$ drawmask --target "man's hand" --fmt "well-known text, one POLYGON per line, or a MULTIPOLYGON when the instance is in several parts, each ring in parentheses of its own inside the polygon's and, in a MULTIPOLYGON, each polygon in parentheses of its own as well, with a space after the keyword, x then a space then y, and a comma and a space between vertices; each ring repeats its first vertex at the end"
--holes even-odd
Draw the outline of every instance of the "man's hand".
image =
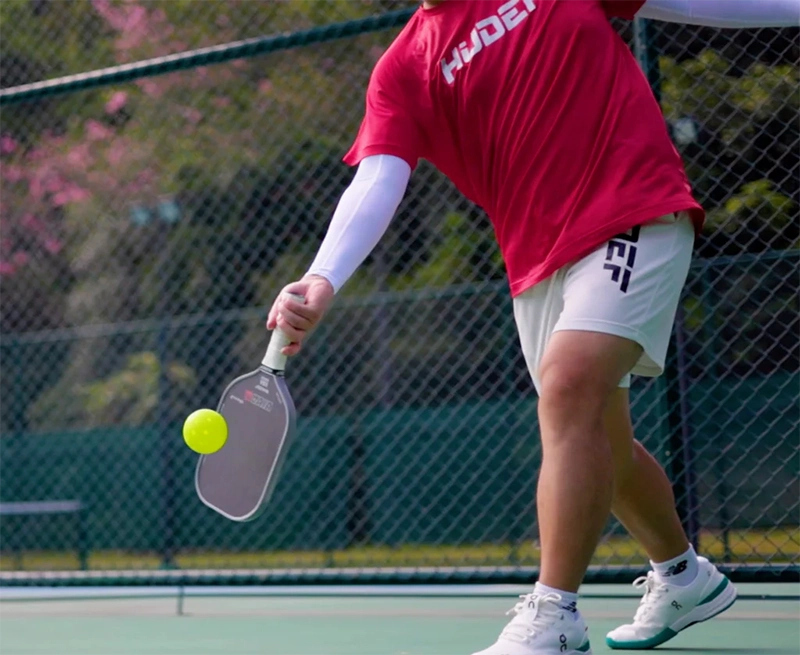
POLYGON ((309 275, 300 280, 287 285, 281 292, 274 302, 268 316, 266 327, 270 330, 280 327, 293 342, 282 350, 283 354, 290 356, 298 353, 301 348, 302 341, 321 319, 328 308, 334 296, 334 289, 330 282, 321 276, 309 275), (289 293, 299 294, 305 297, 304 305, 287 295, 289 293))

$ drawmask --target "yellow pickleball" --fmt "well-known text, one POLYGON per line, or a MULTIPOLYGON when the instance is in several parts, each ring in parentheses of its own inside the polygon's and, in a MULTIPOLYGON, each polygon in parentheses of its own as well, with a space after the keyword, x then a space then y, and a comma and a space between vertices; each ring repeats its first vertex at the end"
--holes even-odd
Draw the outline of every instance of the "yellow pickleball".
POLYGON ((228 435, 228 428, 224 417, 216 411, 209 409, 200 409, 190 414, 184 422, 183 431, 183 436, 186 443, 191 449, 200 454, 210 454, 218 451, 225 445, 228 435))

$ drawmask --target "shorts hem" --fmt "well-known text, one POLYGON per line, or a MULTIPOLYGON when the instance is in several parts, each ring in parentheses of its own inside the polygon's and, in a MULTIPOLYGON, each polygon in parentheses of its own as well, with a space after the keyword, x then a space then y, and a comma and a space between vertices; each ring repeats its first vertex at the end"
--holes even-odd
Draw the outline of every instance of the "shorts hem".
POLYGON ((654 349, 650 341, 640 330, 626 325, 595 319, 573 319, 563 321, 559 320, 552 332, 573 330, 603 333, 621 337, 639 344, 643 349, 643 357, 647 357, 646 361, 639 360, 628 373, 644 377, 659 377, 664 371, 664 365, 658 363, 654 357, 654 349))

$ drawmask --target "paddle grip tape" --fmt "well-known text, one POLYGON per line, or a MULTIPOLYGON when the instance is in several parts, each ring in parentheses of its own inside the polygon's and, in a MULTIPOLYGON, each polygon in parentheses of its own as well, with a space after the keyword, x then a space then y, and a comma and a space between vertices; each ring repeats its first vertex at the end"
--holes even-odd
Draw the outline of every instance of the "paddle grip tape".
MULTIPOLYGON (((285 347, 291 343, 289 337, 277 326, 273 331, 266 353, 261 364, 274 371, 283 371, 285 368, 287 357, 280 351, 285 347)), ((305 301, 304 296, 297 294, 287 293, 288 296, 301 303, 305 301)))

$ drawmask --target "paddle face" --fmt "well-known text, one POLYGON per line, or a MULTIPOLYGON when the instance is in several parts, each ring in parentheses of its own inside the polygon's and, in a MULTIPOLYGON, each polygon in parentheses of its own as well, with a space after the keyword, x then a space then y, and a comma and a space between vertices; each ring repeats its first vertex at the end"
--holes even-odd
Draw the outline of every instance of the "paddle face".
POLYGON ((217 409, 225 418, 228 426, 228 439, 226 445, 218 452, 200 457, 196 471, 195 482, 197 493, 203 503, 229 519, 242 522, 254 519, 268 502, 278 478, 279 472, 294 433, 296 412, 284 378, 263 365, 258 370, 236 379, 228 386, 222 396, 217 409))

